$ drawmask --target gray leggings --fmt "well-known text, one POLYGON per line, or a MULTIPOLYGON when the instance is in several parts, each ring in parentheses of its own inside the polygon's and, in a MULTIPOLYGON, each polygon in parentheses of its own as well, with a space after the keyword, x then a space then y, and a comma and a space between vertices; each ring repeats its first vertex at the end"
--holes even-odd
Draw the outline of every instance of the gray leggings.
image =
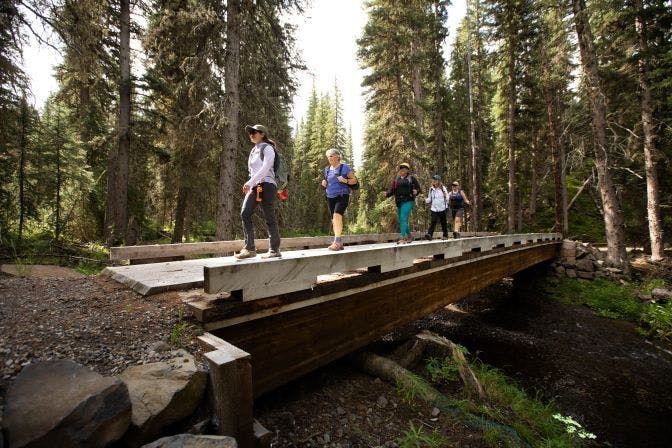
MULTIPOLYGON (((280 241, 279 229, 275 213, 274 206, 276 199, 277 187, 274 183, 261 183, 263 189, 261 206, 265 217, 270 239, 270 249, 274 251, 279 251, 280 241)), ((257 205, 256 198, 256 185, 246 195, 242 203, 241 214, 245 243, 245 248, 249 250, 255 250, 253 221, 252 219, 254 211, 257 205)))

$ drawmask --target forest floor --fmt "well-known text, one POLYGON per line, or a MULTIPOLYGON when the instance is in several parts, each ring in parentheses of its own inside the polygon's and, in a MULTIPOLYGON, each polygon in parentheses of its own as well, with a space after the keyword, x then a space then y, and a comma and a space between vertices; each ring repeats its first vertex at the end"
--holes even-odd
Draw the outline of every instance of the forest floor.
MULTIPOLYGON (((461 301, 387 336, 382 344, 387 348, 426 328, 461 344, 481 360, 502 370, 532 395, 554 403, 564 415, 573 416, 602 441, 617 447, 664 447, 672 440, 672 348, 645 341, 632 324, 598 317, 585 307, 562 304, 530 290, 514 289, 510 281, 503 281, 475 296, 461 301)), ((184 325, 189 319, 178 314, 179 296, 173 292, 145 298, 102 276, 68 279, 11 277, 0 273, 0 406, 9 383, 26 363, 39 359, 70 358, 106 375, 117 374, 130 365, 163 359, 170 341, 196 352, 193 336, 199 329, 184 325)), ((423 402, 405 403, 395 386, 362 373, 344 358, 266 395, 255 403, 255 417, 274 434, 273 447, 342 446, 399 446, 403 435, 421 427, 425 433, 442 432, 451 447, 488 447, 483 434, 449 418, 423 402)))

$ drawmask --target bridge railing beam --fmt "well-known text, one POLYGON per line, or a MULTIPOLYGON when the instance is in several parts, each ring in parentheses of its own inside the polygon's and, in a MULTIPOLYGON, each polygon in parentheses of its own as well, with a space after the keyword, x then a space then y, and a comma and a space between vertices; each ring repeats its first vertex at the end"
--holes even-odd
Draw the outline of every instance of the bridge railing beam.
POLYGON ((204 288, 207 293, 229 292, 234 298, 247 301, 308 289, 316 284, 318 275, 357 270, 362 268, 382 272, 394 271, 412 266, 416 259, 428 257, 453 258, 472 251, 487 252, 498 246, 510 247, 521 242, 561 241, 561 234, 515 234, 484 237, 467 238, 454 240, 426 241, 418 242, 408 245, 395 245, 391 244, 354 246, 345 251, 334 252, 320 251, 295 251, 285 253, 282 259, 274 259, 264 260, 252 259, 236 261, 230 258, 222 259, 221 264, 212 264, 204 267, 204 288))

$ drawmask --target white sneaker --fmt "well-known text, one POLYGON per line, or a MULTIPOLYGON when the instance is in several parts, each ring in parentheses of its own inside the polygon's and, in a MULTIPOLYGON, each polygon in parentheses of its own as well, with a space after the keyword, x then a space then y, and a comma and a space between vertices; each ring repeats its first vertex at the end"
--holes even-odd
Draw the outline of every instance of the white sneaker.
POLYGON ((244 248, 239 252, 235 254, 234 253, 234 257, 239 260, 243 259, 252 258, 256 257, 257 255, 256 251, 254 250, 251 251, 245 248, 244 248))
POLYGON ((278 251, 269 250, 269 252, 261 256, 262 259, 277 258, 281 258, 282 256, 280 252, 278 251))

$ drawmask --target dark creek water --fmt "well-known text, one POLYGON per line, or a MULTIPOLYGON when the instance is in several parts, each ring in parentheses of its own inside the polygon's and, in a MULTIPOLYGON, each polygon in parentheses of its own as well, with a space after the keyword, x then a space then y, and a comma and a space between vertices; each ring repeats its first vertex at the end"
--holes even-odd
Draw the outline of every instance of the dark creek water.
POLYGON ((503 282, 477 296, 460 302, 417 323, 417 327, 429 329, 465 346, 482 360, 501 369, 529 391, 539 391, 545 400, 553 399, 564 414, 573 416, 602 441, 615 447, 636 448, 672 447, 672 351, 665 347, 649 343, 636 333, 634 325, 598 317, 585 307, 564 305, 550 300, 539 292, 539 285, 529 277, 522 277, 513 282, 503 282))

